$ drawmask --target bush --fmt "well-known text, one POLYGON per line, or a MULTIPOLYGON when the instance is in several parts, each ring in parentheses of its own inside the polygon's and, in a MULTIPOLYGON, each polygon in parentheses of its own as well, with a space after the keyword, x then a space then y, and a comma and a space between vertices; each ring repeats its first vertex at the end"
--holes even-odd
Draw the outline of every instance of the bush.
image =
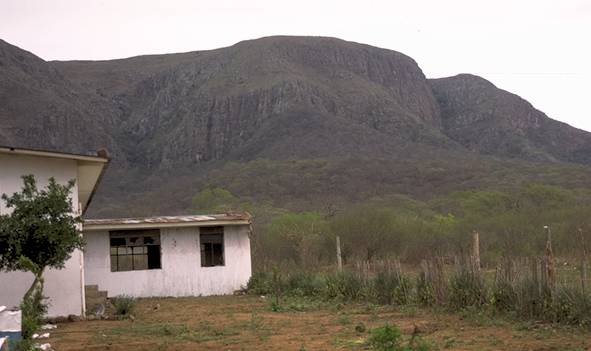
POLYGON ((401 333, 398 327, 387 324, 386 325, 370 330, 370 335, 368 341, 369 346, 374 350, 383 351, 399 351, 403 350, 401 344, 401 333))
POLYGON ((368 339, 368 343, 371 349, 381 351, 427 351, 431 350, 431 346, 427 343, 419 338, 414 333, 406 345, 403 345, 401 332, 397 326, 386 324, 387 325, 370 330, 370 335, 368 339))
POLYGON ((492 304, 498 311, 505 312, 515 311, 518 305, 518 297, 517 293, 511 284, 504 282, 495 282, 492 289, 492 304))
POLYGON ((425 306, 431 306, 435 305, 436 301, 435 293, 433 285, 426 277, 425 273, 421 272, 418 277, 417 282, 416 291, 417 297, 417 301, 420 305, 425 306))
POLYGON ((484 306, 487 302, 487 288, 483 278, 480 274, 472 272, 462 269, 453 276, 450 281, 450 285, 448 299, 450 307, 455 310, 460 310, 466 307, 484 306))
POLYGON ((326 276, 326 294, 328 298, 339 298, 350 301, 359 299, 364 296, 365 285, 362 279, 353 273, 345 272, 338 274, 326 276))
POLYGON ((549 290, 542 288, 540 292, 539 284, 534 280, 530 278, 521 281, 516 285, 517 301, 515 308, 517 315, 523 318, 536 319, 545 317, 548 308, 552 302, 551 292, 549 290))
POLYGON ((553 322, 587 327, 591 326, 591 297, 582 292, 571 288, 561 287, 556 292, 551 307, 547 312, 549 319, 553 322))
POLYGON ((289 275, 285 283, 284 291, 285 290, 287 294, 294 296, 302 296, 316 297, 322 294, 326 285, 324 279, 317 274, 309 273, 297 273, 295 274, 289 275))
POLYGON ((136 303, 136 299, 134 297, 126 295, 120 295, 110 300, 115 308, 115 314, 119 316, 126 316, 130 315, 133 311, 135 307, 136 303))
POLYGON ((372 282, 372 292, 378 303, 385 304, 390 304, 403 305, 408 303, 410 299, 411 287, 410 279, 398 272, 379 272, 372 282))
POLYGON ((43 317, 47 311, 47 306, 44 302, 45 297, 43 297, 41 288, 37 288, 32 293, 31 298, 22 300, 24 301, 20 304, 21 314, 22 312, 21 331, 22 338, 16 345, 16 349, 25 351, 34 349, 34 343, 32 338, 33 334, 39 331, 43 321, 43 317))
POLYGON ((247 284, 247 292, 251 294, 260 295, 267 295, 273 293, 273 286, 272 288, 271 278, 269 274, 265 272, 258 272, 253 274, 249 280, 247 284))

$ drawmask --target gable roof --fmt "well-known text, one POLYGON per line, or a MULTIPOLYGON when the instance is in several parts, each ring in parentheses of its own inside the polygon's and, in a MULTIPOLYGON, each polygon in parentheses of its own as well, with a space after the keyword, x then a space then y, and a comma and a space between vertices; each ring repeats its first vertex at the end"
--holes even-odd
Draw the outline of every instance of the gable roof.
POLYGON ((97 186, 101 179, 110 160, 105 150, 100 150, 94 155, 87 155, 59 152, 37 149, 19 148, 0 145, 0 154, 5 154, 27 156, 52 158, 73 160, 76 161, 77 167, 78 198, 81 205, 82 214, 84 214, 94 195, 97 186))

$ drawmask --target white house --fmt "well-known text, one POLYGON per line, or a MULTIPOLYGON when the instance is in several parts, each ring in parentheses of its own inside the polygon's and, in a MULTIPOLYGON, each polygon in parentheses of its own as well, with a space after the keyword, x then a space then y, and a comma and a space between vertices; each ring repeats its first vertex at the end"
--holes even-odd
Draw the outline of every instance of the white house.
POLYGON ((114 219, 85 220, 84 225, 84 237, 87 244, 84 259, 86 285, 97 285, 99 290, 106 291, 108 296, 127 295, 138 297, 167 296, 198 296, 230 294, 246 285, 251 275, 250 238, 250 216, 246 213, 230 214, 114 219))
MULTIPOLYGON (((249 213, 229 213, 227 214, 163 217, 106 219, 86 219, 83 224, 83 234, 86 244, 84 251, 75 251, 63 270, 48 270, 45 274, 45 294, 49 299, 49 316, 81 315, 85 313, 87 295, 90 302, 102 297, 112 297, 123 294, 138 297, 173 296, 200 296, 230 294, 246 285, 251 275, 250 237, 251 219, 249 213)), ((0 193, 12 194, 22 187, 21 175, 34 174, 40 186, 44 187, 51 176, 64 185, 71 179, 77 180, 72 196, 74 210, 83 214, 91 200, 96 185, 109 159, 105 156, 86 156, 51 152, 0 147, 0 193)), ((26 290, 32 282, 32 274, 23 272, 0 272, 0 305, 18 306, 26 290)), ((0 215, 8 210, 0 203, 0 215)))
MULTIPOLYGON (((99 180, 108 161, 105 153, 95 156, 78 155, 27 149, 22 149, 7 147, 0 147, 0 193, 9 195, 22 189, 23 182, 21 176, 31 174, 35 176, 39 187, 45 187, 50 177, 54 177, 58 183, 65 184, 70 180, 76 180, 72 195, 72 203, 75 212, 84 214, 92 198, 96 185, 99 180)), ((49 299, 49 308, 48 312, 49 316, 64 315, 80 315, 84 313, 84 286, 83 253, 77 249, 65 264, 65 268, 61 270, 48 269, 45 273, 45 282, 44 293, 49 299)), ((33 282, 33 274, 25 272, 0 272, 0 305, 13 306, 19 305, 25 292, 33 282)), ((6 214, 9 210, 0 199, 0 214, 6 214)))

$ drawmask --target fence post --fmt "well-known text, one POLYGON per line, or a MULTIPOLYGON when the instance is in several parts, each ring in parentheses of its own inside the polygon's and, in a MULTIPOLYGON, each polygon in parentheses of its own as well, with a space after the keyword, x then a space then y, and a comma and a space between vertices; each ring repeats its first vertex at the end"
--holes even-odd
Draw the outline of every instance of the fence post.
POLYGON ((547 232, 547 237, 545 257, 546 264, 547 286, 549 287, 552 294, 554 293, 555 282, 556 280, 554 263, 554 259, 552 247, 551 236, 551 231, 549 226, 544 226, 547 232))
POLYGON ((480 250, 479 239, 479 235, 478 231, 474 231, 473 233, 472 242, 472 254, 474 262, 475 268, 476 273, 480 272, 481 265, 480 260, 480 250))
POLYGON ((337 263, 337 268, 339 273, 343 271, 342 260, 341 247, 340 240, 340 236, 337 235, 336 238, 336 245, 337 263))
POLYGON ((581 285, 583 294, 587 293, 586 292, 587 276, 587 255, 585 242, 583 234, 582 228, 578 228, 578 231, 582 248, 581 267, 581 285))

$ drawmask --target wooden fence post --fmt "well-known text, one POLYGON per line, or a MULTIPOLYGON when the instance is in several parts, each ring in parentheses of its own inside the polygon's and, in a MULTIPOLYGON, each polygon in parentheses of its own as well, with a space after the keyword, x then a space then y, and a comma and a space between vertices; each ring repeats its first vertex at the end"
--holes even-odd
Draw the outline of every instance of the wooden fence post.
POLYGON ((551 231, 549 226, 544 226, 547 232, 547 237, 545 257, 546 265, 547 285, 553 295, 556 279, 554 261, 551 238, 551 231))
POLYGON ((480 272, 481 265, 480 260, 480 250, 479 239, 479 235, 478 231, 474 231, 473 233, 472 248, 472 254, 474 262, 474 267, 476 272, 480 272))
POLYGON ((579 237, 580 239, 580 243, 582 247, 581 268, 581 285, 583 294, 587 293, 586 292, 587 276, 587 255, 585 242, 583 234, 582 228, 578 228, 579 237))
POLYGON ((340 240, 340 236, 337 235, 336 238, 336 245, 337 263, 337 268, 339 273, 343 271, 342 259, 341 248, 340 240))

